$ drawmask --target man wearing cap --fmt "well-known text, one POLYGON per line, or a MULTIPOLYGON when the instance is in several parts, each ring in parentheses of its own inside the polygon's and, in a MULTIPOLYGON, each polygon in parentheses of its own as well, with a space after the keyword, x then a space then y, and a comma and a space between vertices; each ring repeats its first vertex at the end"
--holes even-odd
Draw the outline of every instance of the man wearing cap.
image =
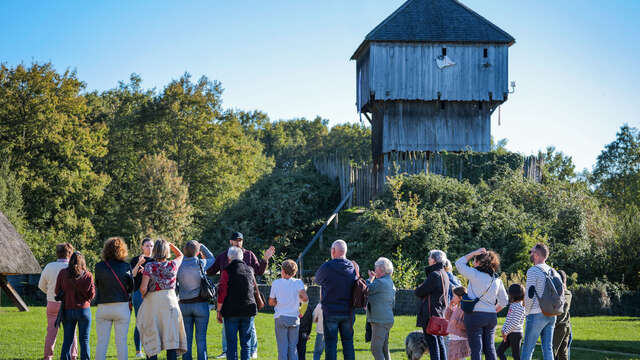
MULTIPOLYGON (((243 252, 243 262, 253 268, 255 275, 263 275, 268 265, 269 259, 274 255, 275 251, 274 246, 271 246, 266 250, 262 259, 258 260, 257 256, 251 251, 244 248, 243 245, 243 234, 239 232, 234 232, 230 239, 230 245, 241 248, 243 252)), ((227 249, 216 256, 216 259, 214 263, 207 271, 207 275, 212 276, 217 274, 227 266, 229 262, 227 255, 227 249)), ((251 335, 251 348, 252 358, 257 358, 257 337, 254 323, 251 335)), ((222 341, 223 353, 216 357, 218 358, 222 358, 226 357, 226 343, 225 332, 222 330, 222 341)))

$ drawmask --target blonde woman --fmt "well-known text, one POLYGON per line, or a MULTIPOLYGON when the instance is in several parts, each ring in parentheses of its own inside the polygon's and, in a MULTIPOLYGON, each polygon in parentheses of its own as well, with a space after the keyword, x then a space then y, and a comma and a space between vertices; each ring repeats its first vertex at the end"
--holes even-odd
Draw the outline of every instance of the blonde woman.
POLYGON ((187 339, 182 316, 175 290, 177 274, 183 258, 183 254, 175 245, 159 238, 154 244, 153 253, 154 261, 146 264, 144 268, 140 291, 144 300, 140 308, 136 322, 136 326, 140 333, 143 347, 148 359, 157 360, 157 356, 162 350, 166 350, 167 360, 177 360, 177 356, 187 351, 187 339), (172 251, 176 259, 168 260, 172 251))

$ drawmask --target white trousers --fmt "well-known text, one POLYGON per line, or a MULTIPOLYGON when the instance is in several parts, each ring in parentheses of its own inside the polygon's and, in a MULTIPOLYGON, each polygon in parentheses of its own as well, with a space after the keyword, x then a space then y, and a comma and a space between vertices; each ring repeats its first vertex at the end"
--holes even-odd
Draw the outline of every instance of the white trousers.
POLYGON ((105 360, 110 338, 112 326, 115 328, 115 342, 118 356, 118 360, 128 360, 127 334, 128 335, 130 316, 130 310, 127 302, 98 304, 96 314, 96 329, 97 337, 96 360, 105 360))

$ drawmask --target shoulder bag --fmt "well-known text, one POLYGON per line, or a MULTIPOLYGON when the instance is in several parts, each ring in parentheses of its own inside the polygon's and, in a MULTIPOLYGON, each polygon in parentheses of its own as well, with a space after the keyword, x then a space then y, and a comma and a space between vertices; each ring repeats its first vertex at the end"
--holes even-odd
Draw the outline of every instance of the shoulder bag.
POLYGON ((480 301, 480 300, 488 291, 492 286, 493 282, 494 282, 496 277, 492 276, 492 280, 488 287, 483 293, 483 294, 478 297, 474 299, 471 298, 468 294, 469 293, 464 294, 461 300, 460 305, 461 309, 466 313, 472 313, 476 304, 480 301))
POLYGON ((214 301, 216 294, 215 288, 209 279, 206 275, 204 269, 204 263, 199 261, 200 267, 201 282, 200 287, 200 295, 199 293, 200 298, 205 299, 210 302, 214 301))
MULTIPOLYGON (((448 336, 448 325, 449 321, 442 317, 431 315, 431 311, 430 300, 431 296, 428 294, 428 310, 430 317, 427 326, 426 332, 431 335, 442 336, 448 336)), ((444 276, 447 275, 440 272, 441 276, 442 286, 443 290, 442 295, 445 301, 445 305, 448 306, 448 296, 445 296, 446 292, 444 281, 444 276)))
POLYGON ((109 269, 110 269, 113 275, 119 284, 123 292, 124 292, 128 299, 128 304, 130 312, 131 312, 133 308, 132 304, 132 300, 130 295, 126 290, 126 289, 113 269, 109 264, 108 261, 105 260, 104 262, 109 269))
POLYGON ((254 296, 258 311, 264 308, 265 306, 265 301, 263 296, 259 290, 255 276, 253 276, 254 292, 254 296))

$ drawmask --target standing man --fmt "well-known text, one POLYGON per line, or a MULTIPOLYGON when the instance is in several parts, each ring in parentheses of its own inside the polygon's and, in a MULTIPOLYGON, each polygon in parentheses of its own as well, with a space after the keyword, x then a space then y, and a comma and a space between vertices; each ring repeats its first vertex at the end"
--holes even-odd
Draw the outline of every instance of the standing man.
MULTIPOLYGON (((255 276, 263 275, 268 265, 269 259, 274 255, 275 251, 274 246, 271 246, 265 251, 264 256, 260 261, 252 251, 243 248, 243 234, 239 232, 235 232, 231 235, 230 242, 230 246, 242 248, 243 255, 243 262, 253 269, 255 276)), ((229 260, 227 256, 227 249, 216 256, 216 259, 214 263, 207 271, 207 275, 212 276, 220 272, 229 264, 229 260)), ((257 356, 257 336, 255 326, 255 322, 251 322, 253 323, 251 334, 251 357, 255 359, 257 356)), ((223 352, 215 358, 222 358, 226 357, 227 346, 224 328, 222 334, 222 342, 223 352)))
POLYGON ((531 360, 538 337, 541 337, 543 360, 553 360, 553 334, 556 320, 556 316, 545 316, 542 312, 538 299, 543 294, 546 281, 546 275, 551 271, 555 274, 555 270, 545 263, 549 253, 549 248, 544 243, 538 243, 530 250, 530 258, 534 265, 528 269, 526 276, 526 288, 525 301, 526 321, 524 338, 521 358, 524 360, 531 360))
MULTIPOLYGON (((44 353, 44 360, 52 360, 58 329, 54 326, 61 304, 61 302, 55 300, 55 288, 58 275, 61 270, 67 268, 69 260, 74 250, 72 245, 68 243, 64 243, 56 245, 56 252, 57 260, 46 265, 41 274, 38 286, 40 290, 47 294, 47 304, 46 308, 47 320, 47 333, 45 338, 44 353)), ((73 360, 77 359, 77 336, 74 335, 73 342, 71 348, 71 355, 73 360)))
POLYGON ((315 282, 321 286, 321 301, 323 314, 326 360, 337 360, 337 342, 339 333, 342 341, 344 360, 355 360, 355 355, 353 338, 354 332, 353 328, 354 316, 352 305, 352 295, 354 283, 359 276, 357 263, 346 259, 347 245, 344 240, 336 240, 331 247, 331 260, 323 264, 317 271, 315 275, 315 282))

